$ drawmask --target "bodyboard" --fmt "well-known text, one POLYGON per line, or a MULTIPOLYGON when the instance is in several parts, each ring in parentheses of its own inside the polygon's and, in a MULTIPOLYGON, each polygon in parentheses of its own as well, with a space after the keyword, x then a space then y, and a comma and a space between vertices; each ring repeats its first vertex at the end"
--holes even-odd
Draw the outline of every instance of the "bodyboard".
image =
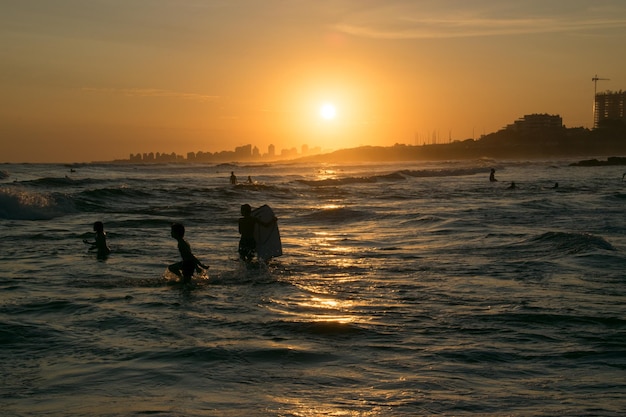
POLYGON ((252 211, 251 215, 257 218, 264 223, 272 223, 267 226, 257 223, 255 225, 255 232, 254 236, 256 241, 256 250, 258 258, 266 261, 274 257, 282 256, 282 246, 277 222, 272 222, 275 216, 273 211, 268 205, 264 205, 252 211))

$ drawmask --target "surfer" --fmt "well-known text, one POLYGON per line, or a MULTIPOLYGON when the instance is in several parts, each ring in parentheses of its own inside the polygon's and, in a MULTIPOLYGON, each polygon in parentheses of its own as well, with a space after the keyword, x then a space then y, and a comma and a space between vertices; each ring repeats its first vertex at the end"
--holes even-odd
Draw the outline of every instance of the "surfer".
POLYGON ((495 182, 499 181, 495 178, 495 169, 492 168, 490 174, 489 181, 491 182, 495 182))
POLYGON ((92 246, 88 249, 90 250, 97 249, 97 259, 106 259, 111 251, 107 244, 106 235, 104 231, 104 227, 103 222, 99 221, 95 221, 93 225, 93 229, 96 234, 95 241, 91 242, 87 240, 83 240, 84 243, 92 246))
POLYGON ((253 181, 250 175, 249 175, 247 179, 248 183, 249 184, 253 184, 253 181))
POLYGON ((235 172, 231 171, 230 180, 230 184, 232 185, 236 185, 237 183, 237 178, 234 173, 235 172))
POLYGON ((194 271, 200 272, 209 268, 209 267, 205 265, 192 254, 190 245, 184 238, 185 230, 184 225, 177 223, 171 224, 171 236, 178 241, 178 248, 183 261, 169 265, 168 270, 181 278, 182 282, 186 284, 190 282, 193 275, 194 271))
POLYGON ((517 188, 515 182, 511 182, 510 186, 506 189, 515 189, 517 188))
POLYGON ((277 221, 275 216, 270 222, 265 223, 256 217, 252 216, 252 207, 248 204, 243 204, 241 207, 241 217, 238 224, 239 228, 240 238, 238 251, 241 259, 248 263, 252 261, 256 251, 256 241, 254 236, 255 224, 258 223, 264 226, 268 226, 277 221))

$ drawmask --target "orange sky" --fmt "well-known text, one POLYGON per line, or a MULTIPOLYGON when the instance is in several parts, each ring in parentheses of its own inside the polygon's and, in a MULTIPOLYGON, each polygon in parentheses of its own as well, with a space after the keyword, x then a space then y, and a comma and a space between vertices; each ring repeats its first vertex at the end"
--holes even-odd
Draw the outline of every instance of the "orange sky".
POLYGON ((436 0, 322 0, 318 1, 248 0, 30 0, 0 3, 0 162, 84 162, 128 158, 130 153, 234 150, 237 145, 254 144, 266 153, 269 143, 280 149, 319 146, 326 150, 365 145, 415 144, 416 138, 430 141, 434 131, 441 142, 476 137, 499 129, 528 113, 561 114, 566 127, 592 126, 593 75, 611 79, 598 82, 598 91, 626 89, 626 3, 622 0, 598 1, 436 0), (321 119, 319 109, 326 102, 334 103, 338 115, 332 120, 321 119))

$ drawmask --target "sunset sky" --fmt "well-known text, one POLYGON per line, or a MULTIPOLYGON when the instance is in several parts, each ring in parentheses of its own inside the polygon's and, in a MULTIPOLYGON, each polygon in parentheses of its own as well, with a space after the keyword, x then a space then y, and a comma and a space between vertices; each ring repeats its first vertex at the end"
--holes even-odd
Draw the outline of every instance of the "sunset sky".
POLYGON ((271 143, 278 149, 320 146, 326 150, 367 145, 415 144, 438 136, 440 142, 476 137, 499 129, 528 113, 560 114, 566 127, 592 126, 593 75, 610 79, 597 82, 598 91, 626 89, 626 2, 622 0, 307 0, 4 0, 0 4, 0 162, 84 162, 128 158, 130 153, 156 152, 223 151, 247 144, 257 145, 263 154, 271 143))

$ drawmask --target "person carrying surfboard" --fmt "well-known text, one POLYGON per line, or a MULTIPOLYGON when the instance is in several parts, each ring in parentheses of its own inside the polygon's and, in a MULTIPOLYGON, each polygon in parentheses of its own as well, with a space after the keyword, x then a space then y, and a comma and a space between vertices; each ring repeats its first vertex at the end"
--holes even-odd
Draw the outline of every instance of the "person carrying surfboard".
POLYGON ((255 226, 257 223, 267 227, 277 221, 276 217, 267 223, 260 220, 259 218, 252 216, 252 207, 248 204, 243 204, 241 207, 241 215, 244 216, 239 219, 239 232, 241 236, 240 238, 238 251, 241 259, 250 264, 256 253, 255 226))
POLYGON ((169 265, 168 270, 181 278, 181 282, 185 284, 189 283, 195 271, 200 272, 209 268, 209 267, 205 265, 193 255, 190 245, 184 238, 185 230, 184 225, 177 223, 171 224, 171 236, 178 241, 178 249, 182 258, 182 261, 169 265))

